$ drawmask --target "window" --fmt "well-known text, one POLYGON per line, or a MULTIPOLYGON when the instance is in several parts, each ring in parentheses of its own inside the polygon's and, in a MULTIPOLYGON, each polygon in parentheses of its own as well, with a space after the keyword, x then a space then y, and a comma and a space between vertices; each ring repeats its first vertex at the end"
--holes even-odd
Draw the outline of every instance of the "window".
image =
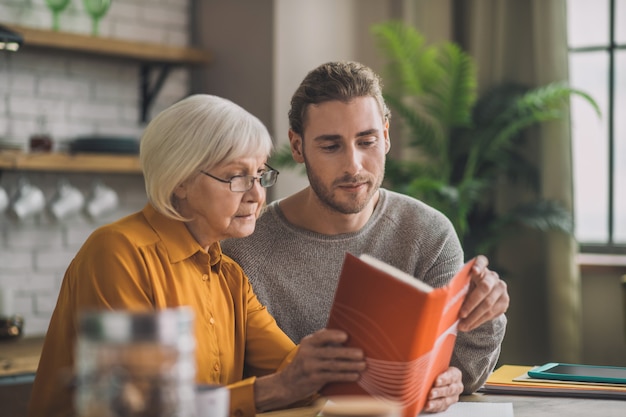
POLYGON ((572 99, 571 108, 574 176, 574 197, 576 236, 583 252, 626 253, 626 0, 567 0, 570 84, 588 93, 599 103, 603 117, 598 117, 588 103, 578 98, 572 99))

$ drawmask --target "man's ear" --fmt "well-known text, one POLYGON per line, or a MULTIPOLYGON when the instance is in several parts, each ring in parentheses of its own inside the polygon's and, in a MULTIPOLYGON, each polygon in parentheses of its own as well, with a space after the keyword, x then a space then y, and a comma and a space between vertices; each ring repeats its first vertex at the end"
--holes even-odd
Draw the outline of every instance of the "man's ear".
POLYGON ((302 146, 303 148, 303 142, 301 136, 290 129, 288 133, 290 144, 291 151, 293 159, 298 163, 304 163, 303 151, 302 146))
POLYGON ((385 122, 384 134, 385 142, 385 154, 387 154, 390 150, 391 146, 389 130, 389 122, 388 118, 385 122))

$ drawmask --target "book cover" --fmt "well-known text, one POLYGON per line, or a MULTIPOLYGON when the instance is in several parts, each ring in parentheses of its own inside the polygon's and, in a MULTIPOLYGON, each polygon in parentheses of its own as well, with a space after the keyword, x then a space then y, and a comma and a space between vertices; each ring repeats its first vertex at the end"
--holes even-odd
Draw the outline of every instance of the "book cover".
POLYGON ((433 288, 404 272, 368 255, 355 256, 347 253, 345 257, 326 328, 345 330, 350 337, 346 345, 362 348, 366 356, 367 368, 357 383, 331 383, 323 388, 322 394, 328 397, 339 395, 367 395, 402 404, 404 417, 414 417, 422 410, 436 376, 448 368, 456 337, 458 314, 469 288, 469 275, 473 262, 468 262, 445 287, 433 288))
POLYGON ((584 382, 578 382, 530 378, 527 373, 533 366, 506 365, 502 365, 491 374, 483 386, 479 391, 492 394, 501 393, 499 394, 538 395, 593 398, 616 399, 626 399, 626 387, 622 384, 615 384, 584 382))

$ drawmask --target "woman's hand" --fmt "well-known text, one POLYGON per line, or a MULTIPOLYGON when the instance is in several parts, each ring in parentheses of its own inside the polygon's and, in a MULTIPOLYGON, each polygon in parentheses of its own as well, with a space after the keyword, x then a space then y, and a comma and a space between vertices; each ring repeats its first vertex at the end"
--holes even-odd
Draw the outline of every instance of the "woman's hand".
POLYGON ((282 407, 315 394, 326 384, 332 382, 348 382, 357 381, 366 366, 362 350, 343 346, 348 337, 345 332, 337 330, 322 329, 302 339, 297 352, 291 362, 279 372, 263 377, 258 378, 255 384, 255 402, 258 410, 267 410, 282 407))

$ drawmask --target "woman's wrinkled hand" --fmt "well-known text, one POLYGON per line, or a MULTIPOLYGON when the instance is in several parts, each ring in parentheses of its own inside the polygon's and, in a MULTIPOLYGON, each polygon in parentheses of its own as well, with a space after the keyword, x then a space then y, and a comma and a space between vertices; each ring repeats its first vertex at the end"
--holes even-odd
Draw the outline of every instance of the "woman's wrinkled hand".
POLYGON ((257 409, 264 410, 281 407, 310 396, 318 392, 325 384, 333 382, 350 382, 357 381, 367 366, 361 349, 343 346, 349 337, 345 332, 338 330, 322 329, 302 339, 297 352, 290 363, 277 373, 257 379, 255 386, 256 401, 257 409))

